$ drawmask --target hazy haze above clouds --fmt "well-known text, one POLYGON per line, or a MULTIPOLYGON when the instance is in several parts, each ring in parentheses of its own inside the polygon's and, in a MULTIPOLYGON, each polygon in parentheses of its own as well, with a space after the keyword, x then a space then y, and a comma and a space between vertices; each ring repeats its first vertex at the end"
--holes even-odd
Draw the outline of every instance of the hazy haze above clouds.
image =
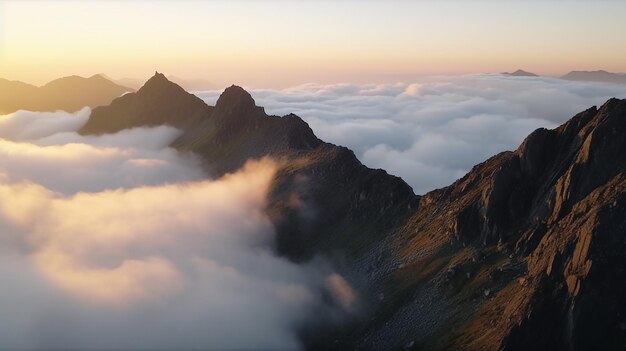
MULTIPOLYGON (((308 84, 282 90, 249 90, 258 105, 263 106, 269 114, 282 115, 294 112, 308 122, 318 137, 326 141, 351 148, 365 165, 374 168, 381 168, 404 179, 420 194, 449 184, 466 173, 476 164, 501 151, 514 150, 529 133, 540 127, 553 128, 566 121, 576 113, 595 105, 599 105, 612 97, 626 98, 626 86, 598 83, 575 82, 543 77, 512 77, 496 74, 486 74, 452 77, 432 77, 417 83, 406 83, 371 85, 340 84, 330 85, 308 84)), ((213 106, 219 95, 219 91, 195 93, 213 106)))
POLYGON ((39 113, 20 111, 0 118, 0 278, 4 283, 0 295, 0 348, 249 348, 253 347, 295 349, 300 347, 296 331, 312 318, 337 312, 321 300, 322 293, 336 296, 336 306, 349 307, 355 297, 348 284, 320 261, 302 267, 273 254, 274 230, 264 212, 267 188, 276 168, 274 161, 267 159, 251 162, 239 171, 216 180, 206 180, 195 158, 181 155, 166 147, 180 132, 169 127, 139 128, 101 136, 80 136, 75 131, 86 121, 89 109, 75 113, 39 113))

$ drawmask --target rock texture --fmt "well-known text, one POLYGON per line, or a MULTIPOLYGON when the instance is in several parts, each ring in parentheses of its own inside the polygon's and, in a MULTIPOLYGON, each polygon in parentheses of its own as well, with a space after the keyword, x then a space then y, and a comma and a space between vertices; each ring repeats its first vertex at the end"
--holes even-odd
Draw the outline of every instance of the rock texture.
POLYGON ((74 76, 66 77, 55 80, 43 86, 39 87, 17 81, 10 81, 0 78, 0 114, 8 114, 18 110, 49 111, 64 110, 70 112, 75 112, 86 106, 93 107, 109 104, 113 99, 133 89, 118 85, 100 75, 95 75, 89 78, 74 76))
POLYGON ((301 337, 309 349, 532 350, 568 350, 623 349, 626 342, 626 153, 626 100, 611 99, 600 108, 589 108, 555 130, 540 129, 532 133, 516 151, 501 153, 474 167, 468 174, 451 185, 417 197, 406 183, 382 170, 372 170, 362 165, 351 151, 319 140, 304 121, 294 115, 268 116, 240 86, 227 87, 213 109, 158 74, 136 93, 115 100, 110 106, 94 110, 82 133, 111 132, 134 126, 168 124, 181 128, 183 134, 171 145, 182 151, 193 152, 203 157, 214 177, 237 169, 250 158, 274 157, 281 165, 271 188, 267 212, 277 228, 277 251, 295 261, 305 261, 317 255, 325 255, 359 292, 363 309, 344 327, 330 326, 302 330, 301 337))
POLYGON ((626 100, 611 99, 598 110, 594 107, 579 114, 555 130, 540 129, 532 133, 516 151, 502 153, 473 168, 467 175, 450 186, 424 195, 396 242, 401 267, 390 273, 384 294, 393 298, 385 300, 373 314, 374 321, 364 324, 350 347, 397 349, 411 342, 419 349, 508 350, 619 350, 626 345, 626 237, 626 154, 626 100), (432 301, 433 296, 446 302, 432 301))

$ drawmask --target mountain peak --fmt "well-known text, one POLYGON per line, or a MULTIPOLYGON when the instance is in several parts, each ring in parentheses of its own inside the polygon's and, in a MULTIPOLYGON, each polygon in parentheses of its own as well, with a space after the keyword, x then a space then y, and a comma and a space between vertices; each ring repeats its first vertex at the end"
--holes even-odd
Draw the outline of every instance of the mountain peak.
POLYGON ((520 76, 533 77, 537 77, 537 75, 533 73, 527 71, 521 70, 523 69, 519 69, 515 71, 510 73, 509 72, 505 72, 502 74, 513 76, 520 76))
POLYGON ((155 74, 145 82, 144 87, 151 86, 157 86, 167 84, 174 84, 166 78, 167 77, 163 74, 155 71, 155 74))
POLYGON ((256 104, 253 98, 246 90, 239 86, 235 85, 231 85, 231 86, 225 89, 218 99, 215 108, 223 111, 244 110, 248 110, 254 108, 256 104))
POLYGON ((127 128, 144 126, 168 125, 181 129, 185 129, 204 120, 209 116, 212 109, 203 102, 200 98, 188 93, 182 88, 169 80, 162 73, 157 72, 135 93, 126 94, 112 101, 110 105, 98 107, 94 109, 87 123, 79 132, 84 135, 93 134, 114 133, 127 128))

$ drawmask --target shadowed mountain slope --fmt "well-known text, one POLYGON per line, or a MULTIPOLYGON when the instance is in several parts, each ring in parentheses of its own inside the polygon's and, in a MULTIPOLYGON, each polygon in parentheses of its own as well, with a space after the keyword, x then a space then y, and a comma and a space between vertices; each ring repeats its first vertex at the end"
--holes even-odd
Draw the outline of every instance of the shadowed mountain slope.
POLYGON ((304 343, 310 349, 529 350, 570 350, 621 349, 626 341, 626 216, 626 100, 611 99, 599 109, 589 108, 555 130, 537 129, 513 152, 503 152, 474 167, 468 174, 451 185, 418 197, 402 179, 363 166, 349 149, 320 141, 304 121, 295 115, 268 116, 240 86, 227 87, 213 109, 158 74, 136 93, 116 99, 110 106, 94 110, 82 134, 113 132, 129 127, 166 124, 181 128, 182 134, 171 146, 201 155, 213 177, 237 170, 249 158, 273 157, 281 162, 268 197, 267 213, 277 229, 278 252, 298 262, 323 253, 359 292, 362 308, 358 317, 343 327, 323 326, 301 332, 304 343))
POLYGON ((10 81, 0 78, 0 113, 5 114, 14 112, 18 110, 49 111, 64 110, 70 112, 75 112, 86 106, 93 107, 109 104, 115 98, 127 92, 132 91, 132 89, 118 85, 100 75, 95 75, 89 78, 74 76, 65 77, 50 82, 43 86, 38 87, 17 81, 10 81))

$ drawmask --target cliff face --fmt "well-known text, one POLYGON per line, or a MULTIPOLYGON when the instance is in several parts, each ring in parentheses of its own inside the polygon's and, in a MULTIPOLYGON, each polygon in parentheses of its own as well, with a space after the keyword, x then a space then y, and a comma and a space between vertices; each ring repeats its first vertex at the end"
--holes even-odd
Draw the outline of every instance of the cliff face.
POLYGON ((624 206, 626 171, 626 101, 613 99, 598 109, 592 108, 579 114, 555 130, 540 129, 532 133, 515 152, 502 153, 477 166, 464 177, 448 187, 425 194, 395 243, 399 267, 389 274, 385 291, 391 298, 381 303, 374 316, 388 316, 364 326, 366 337, 355 343, 364 347, 392 348, 413 343, 426 349, 511 350, 547 349, 560 350, 617 349, 626 345, 626 285, 626 210, 624 206), (430 301, 435 296, 446 302, 430 301))
POLYGON ((5 114, 11 113, 21 109, 35 111, 47 111, 64 110, 70 112, 75 112, 86 106, 93 107, 109 104, 112 100, 126 92, 132 91, 132 89, 118 85, 99 75, 95 75, 89 78, 74 76, 66 77, 55 80, 41 87, 38 87, 20 82, 0 79, 0 113, 5 114))
POLYGON ((402 179, 363 166, 349 149, 320 141, 306 123, 295 115, 279 117, 266 115, 247 92, 235 86, 226 89, 213 109, 158 74, 136 93, 115 100, 110 106, 94 110, 82 134, 110 132, 137 126, 168 124, 184 130, 172 146, 182 151, 194 152, 205 159, 209 172, 216 176, 238 169, 248 159, 269 156, 281 162, 270 192, 267 212, 277 229, 277 251, 293 260, 301 262, 321 253, 330 259, 358 290, 364 307, 360 316, 344 328, 303 331, 302 338, 310 349, 457 349, 480 350, 550 349, 561 350, 616 349, 626 344, 626 256, 626 154, 626 101, 613 99, 600 108, 586 110, 555 130, 540 129, 532 133, 516 151, 501 153, 482 163, 452 185, 418 197, 402 179))

